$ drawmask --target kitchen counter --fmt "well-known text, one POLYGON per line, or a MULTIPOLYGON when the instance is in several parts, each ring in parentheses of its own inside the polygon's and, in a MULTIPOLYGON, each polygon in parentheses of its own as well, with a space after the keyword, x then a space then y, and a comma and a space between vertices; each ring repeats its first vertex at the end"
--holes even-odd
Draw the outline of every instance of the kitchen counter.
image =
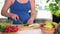
MULTIPOLYGON (((34 24, 34 27, 27 26, 19 25, 11 25, 14 26, 18 26, 19 29, 18 32, 14 33, 11 34, 42 34, 42 32, 38 25, 35 26, 34 24)), ((10 34, 8 33, 2 33, 5 34, 10 34)), ((0 34, 2 34, 1 31, 0 34)))
POLYGON ((18 31, 17 34, 42 34, 42 33, 41 29, 33 29, 31 30, 26 30, 18 31))
POLYGON ((39 25, 38 27, 37 25, 33 27, 25 26, 24 28, 22 24, 21 26, 19 25, 18 24, 19 32, 18 30, 17 34, 42 34, 42 32, 39 25))
MULTIPOLYGON (((43 34, 41 30, 42 29, 33 29, 31 30, 25 30, 19 31, 15 33, 12 34, 43 34)), ((1 31, 0 34, 2 34, 1 31)), ((5 33, 4 32, 4 34, 5 34, 5 33)), ((6 34, 7 34, 7 33, 6 32, 6 34)))

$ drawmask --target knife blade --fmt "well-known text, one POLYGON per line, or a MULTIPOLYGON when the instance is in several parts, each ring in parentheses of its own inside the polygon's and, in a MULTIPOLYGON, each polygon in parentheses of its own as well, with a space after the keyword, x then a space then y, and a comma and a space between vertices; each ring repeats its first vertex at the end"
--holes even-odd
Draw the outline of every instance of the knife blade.
POLYGON ((23 23, 21 19, 19 19, 18 22, 22 24, 23 24, 23 23))

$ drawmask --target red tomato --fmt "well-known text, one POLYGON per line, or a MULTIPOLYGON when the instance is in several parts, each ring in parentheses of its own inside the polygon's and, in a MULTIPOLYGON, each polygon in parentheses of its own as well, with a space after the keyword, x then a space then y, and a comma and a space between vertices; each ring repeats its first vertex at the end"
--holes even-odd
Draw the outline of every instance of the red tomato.
POLYGON ((18 31, 18 27, 14 26, 6 26, 5 30, 3 31, 6 33, 13 32, 17 32, 18 31))
POLYGON ((10 32, 10 27, 12 26, 6 26, 5 30, 3 31, 6 33, 10 32))
POLYGON ((12 30, 13 32, 17 32, 18 31, 18 27, 14 26, 12 26, 12 30))
POLYGON ((4 31, 5 33, 9 33, 10 31, 10 30, 6 28, 4 31))
POLYGON ((41 24, 40 27, 44 27, 45 25, 46 24, 41 24))

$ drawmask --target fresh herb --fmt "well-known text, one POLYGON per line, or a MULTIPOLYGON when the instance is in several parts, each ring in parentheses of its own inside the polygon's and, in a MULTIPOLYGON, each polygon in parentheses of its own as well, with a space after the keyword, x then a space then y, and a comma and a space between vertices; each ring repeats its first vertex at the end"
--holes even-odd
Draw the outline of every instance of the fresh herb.
MULTIPOLYGON (((51 11, 52 13, 52 14, 56 15, 58 18, 60 15, 60 0, 54 0, 56 1, 51 1, 53 2, 49 3, 49 9, 48 7, 49 11, 51 11)), ((50 0, 45 1, 48 3, 50 0)))

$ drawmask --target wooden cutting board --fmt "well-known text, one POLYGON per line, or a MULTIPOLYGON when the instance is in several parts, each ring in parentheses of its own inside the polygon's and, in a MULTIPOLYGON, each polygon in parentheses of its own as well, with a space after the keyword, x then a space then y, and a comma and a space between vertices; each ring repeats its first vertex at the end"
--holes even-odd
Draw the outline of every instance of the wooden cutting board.
POLYGON ((19 30, 30 30, 40 28, 40 25, 33 24, 35 25, 31 26, 28 26, 18 25, 19 30))

